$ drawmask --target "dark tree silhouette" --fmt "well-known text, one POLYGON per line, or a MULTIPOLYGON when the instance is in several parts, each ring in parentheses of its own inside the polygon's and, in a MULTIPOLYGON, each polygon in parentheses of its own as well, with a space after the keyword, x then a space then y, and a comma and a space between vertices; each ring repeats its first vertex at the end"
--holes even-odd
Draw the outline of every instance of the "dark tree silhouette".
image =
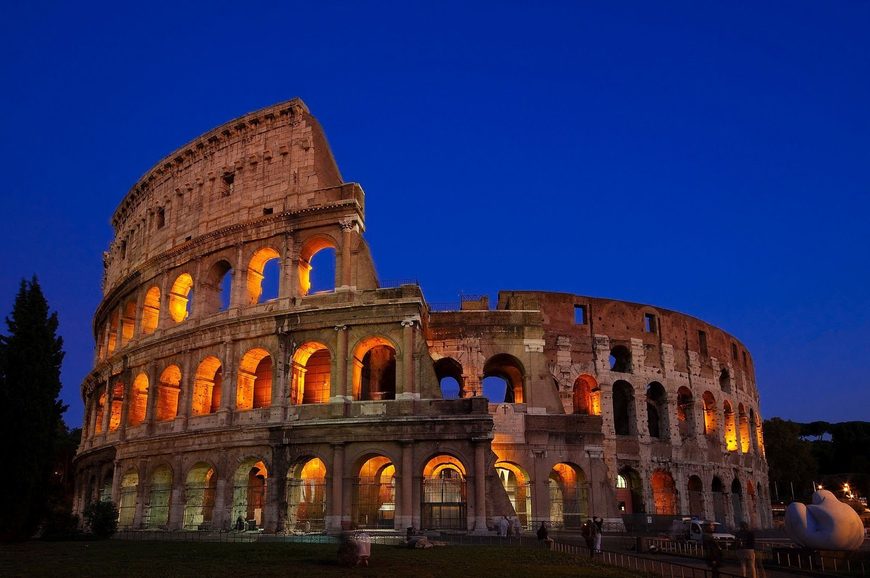
POLYGON ((36 277, 28 281, 22 281, 11 314, 7 319, 8 335, 0 337, 0 455, 0 540, 25 539, 33 535, 43 518, 48 503, 59 433, 64 430, 61 417, 66 408, 58 399, 61 387, 60 370, 63 357, 62 340, 57 334, 58 321, 56 313, 51 313, 36 277))

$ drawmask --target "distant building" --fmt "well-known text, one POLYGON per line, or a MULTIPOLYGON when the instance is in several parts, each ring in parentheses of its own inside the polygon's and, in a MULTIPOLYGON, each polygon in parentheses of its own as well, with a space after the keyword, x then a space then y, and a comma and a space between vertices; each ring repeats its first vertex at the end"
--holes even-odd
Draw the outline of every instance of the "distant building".
MULTIPOLYGON (((751 356, 736 338, 693 317, 645 305, 559 293, 502 291, 493 310, 485 298, 465 298, 454 307, 430 307, 417 284, 380 284, 364 237, 365 196, 359 184, 343 182, 319 124, 297 98, 244 116, 206 133, 160 161, 133 186, 111 218, 116 235, 105 257, 102 301, 94 317, 95 367, 84 381, 85 425, 76 463, 75 509, 102 497, 119 503, 121 528, 224 529, 239 527, 275 532, 339 530, 342 526, 482 530, 500 516, 516 516, 527 530, 545 521, 570 531, 592 514, 605 517, 610 528, 668 521, 674 515, 697 515, 733 524, 743 518, 763 527, 771 523, 757 390, 751 356), (335 268, 334 283, 324 291, 311 288, 311 271, 325 259, 335 268)), ((408 231, 408 242, 424 240, 419 221, 395 223, 408 231)), ((462 239, 441 239, 446 257, 460 250, 462 239)))

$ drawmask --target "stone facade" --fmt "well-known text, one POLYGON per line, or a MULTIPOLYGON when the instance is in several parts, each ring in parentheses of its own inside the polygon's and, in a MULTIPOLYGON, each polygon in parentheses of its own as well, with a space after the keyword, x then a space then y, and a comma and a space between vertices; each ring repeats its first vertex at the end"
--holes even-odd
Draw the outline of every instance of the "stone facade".
POLYGON ((104 257, 103 299, 94 317, 95 365, 81 387, 86 410, 82 441, 77 457, 76 511, 92 499, 113 499, 119 506, 121 527, 181 530, 245 528, 274 532, 332 531, 351 526, 401 529, 415 527, 481 531, 505 514, 529 529, 543 521, 572 531, 589 515, 604 516, 614 529, 683 514, 769 525, 769 502, 758 399, 751 356, 735 337, 689 316, 645 305, 556 293, 505 291, 492 310, 485 299, 466 299, 451 311, 433 311, 416 285, 380 286, 364 236, 365 195, 358 184, 343 182, 320 126, 297 98, 241 117, 209 132, 165 158, 136 183, 113 215, 115 237, 104 257), (334 281, 326 291, 312 291, 312 271, 323 257, 334 262, 334 281))

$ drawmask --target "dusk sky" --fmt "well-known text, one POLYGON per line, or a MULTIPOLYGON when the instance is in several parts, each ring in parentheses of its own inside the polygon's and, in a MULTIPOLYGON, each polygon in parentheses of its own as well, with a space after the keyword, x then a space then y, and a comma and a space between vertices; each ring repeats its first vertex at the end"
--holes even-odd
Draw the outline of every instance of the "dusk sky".
POLYGON ((36 274, 58 317, 67 352, 62 375, 67 424, 79 426, 83 411, 78 387, 93 363, 92 316, 100 300, 101 255, 113 237, 109 217, 131 186, 157 161, 199 134, 245 113, 298 95, 322 124, 345 180, 359 182, 367 193, 367 237, 381 279, 417 279, 431 302, 457 301, 459 293, 496 295, 499 289, 551 290, 647 303, 697 316, 737 336, 754 356, 764 416, 807 421, 870 420, 870 1, 803 2, 431 2, 181 3, 4 2, 0 11, 0 157, 4 167, 0 201, 5 241, 0 249, 0 316, 9 314, 20 279, 36 274))

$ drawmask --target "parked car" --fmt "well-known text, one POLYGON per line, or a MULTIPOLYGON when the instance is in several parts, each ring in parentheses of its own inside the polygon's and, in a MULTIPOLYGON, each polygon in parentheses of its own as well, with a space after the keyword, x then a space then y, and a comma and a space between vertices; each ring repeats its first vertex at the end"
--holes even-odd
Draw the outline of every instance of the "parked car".
POLYGON ((685 518, 678 520, 673 520, 669 534, 670 538, 674 540, 691 542, 701 544, 703 540, 705 529, 712 525, 712 533, 713 539, 717 541, 723 549, 733 549, 736 540, 734 535, 725 531, 721 524, 717 522, 692 518, 685 518))

